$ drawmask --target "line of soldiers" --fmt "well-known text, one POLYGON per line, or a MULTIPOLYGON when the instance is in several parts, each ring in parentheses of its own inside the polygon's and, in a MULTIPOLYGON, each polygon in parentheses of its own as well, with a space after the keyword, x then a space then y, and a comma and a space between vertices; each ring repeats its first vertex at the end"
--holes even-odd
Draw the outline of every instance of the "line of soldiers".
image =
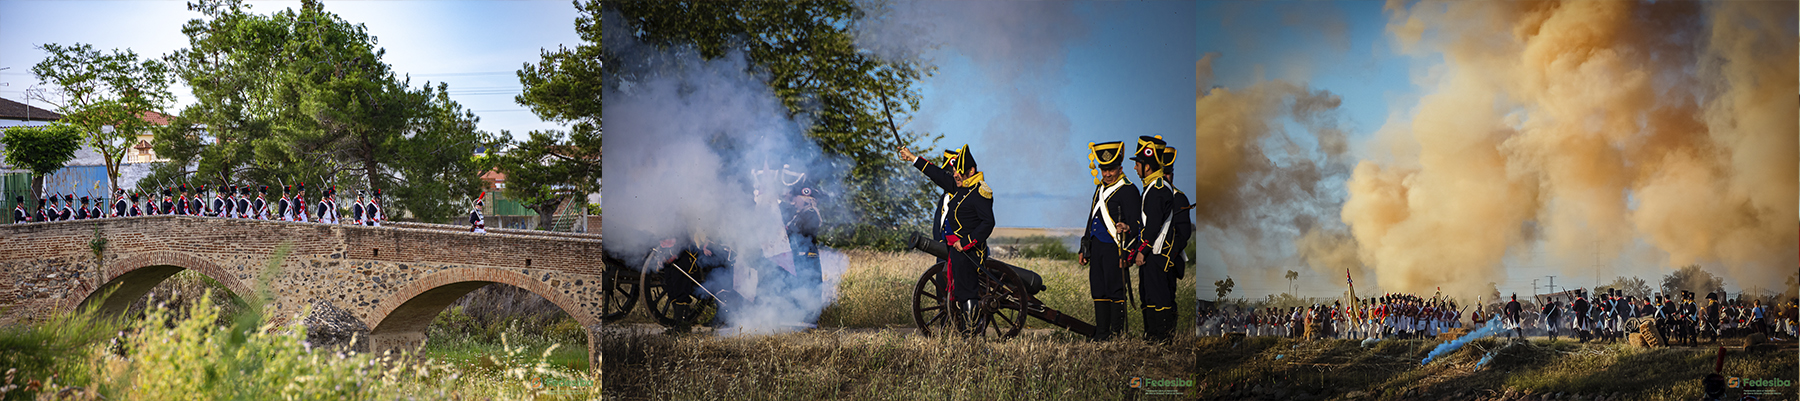
POLYGON ((1188 210, 1192 209, 1185 194, 1173 186, 1174 163, 1177 151, 1158 136, 1140 136, 1131 157, 1138 177, 1145 184, 1142 193, 1123 173, 1122 165, 1124 145, 1121 141, 1089 144, 1090 169, 1095 169, 1095 189, 1081 241, 1079 263, 1089 266, 1090 289, 1096 316, 1095 339, 1103 340, 1124 332, 1127 303, 1131 298, 1128 267, 1139 266, 1139 288, 1145 337, 1154 340, 1167 339, 1177 322, 1175 284, 1185 273, 1185 247, 1194 230, 1188 210))
POLYGON ((109 208, 102 207, 106 200, 81 196, 79 208, 74 206, 77 198, 73 195, 54 194, 38 200, 38 211, 28 213, 23 196, 15 196, 14 223, 53 222, 106 218, 163 215, 176 215, 300 222, 378 226, 387 220, 381 202, 381 190, 375 189, 373 199, 365 199, 364 192, 359 190, 356 201, 350 205, 350 219, 341 219, 335 188, 327 188, 314 210, 309 212, 305 198, 305 183, 297 186, 283 186, 281 197, 272 202, 265 199, 270 188, 265 185, 254 188, 248 185, 209 188, 204 185, 191 188, 186 185, 162 189, 160 202, 156 196, 145 196, 137 192, 128 193, 122 189, 115 190, 114 199, 109 208), (210 191, 215 197, 208 203, 205 198, 210 191), (252 199, 253 188, 257 192, 252 199))

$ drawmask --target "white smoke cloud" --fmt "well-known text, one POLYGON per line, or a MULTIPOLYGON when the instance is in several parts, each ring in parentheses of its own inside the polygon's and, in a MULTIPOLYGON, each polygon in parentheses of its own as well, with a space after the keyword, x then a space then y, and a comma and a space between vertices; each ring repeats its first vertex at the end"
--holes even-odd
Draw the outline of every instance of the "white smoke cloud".
MULTIPOLYGON (((749 276, 744 269, 757 269, 761 278, 755 302, 736 301, 724 318, 740 332, 757 333, 794 329, 817 315, 830 300, 800 296, 811 283, 773 265, 769 257, 781 259, 787 255, 764 255, 764 245, 784 244, 781 215, 767 203, 788 189, 775 180, 758 181, 753 171, 782 168, 807 174, 827 193, 839 193, 841 172, 847 161, 826 156, 804 135, 806 123, 794 120, 762 78, 751 73, 743 54, 730 54, 708 61, 683 48, 661 49, 636 43, 620 29, 618 15, 607 15, 607 49, 627 61, 610 80, 603 111, 607 118, 604 201, 607 212, 607 250, 637 264, 665 237, 726 246, 736 251, 734 266, 712 272, 704 291, 719 292, 739 287, 725 282, 732 278, 749 276)), ((821 203, 835 202, 837 197, 821 197, 821 203)))

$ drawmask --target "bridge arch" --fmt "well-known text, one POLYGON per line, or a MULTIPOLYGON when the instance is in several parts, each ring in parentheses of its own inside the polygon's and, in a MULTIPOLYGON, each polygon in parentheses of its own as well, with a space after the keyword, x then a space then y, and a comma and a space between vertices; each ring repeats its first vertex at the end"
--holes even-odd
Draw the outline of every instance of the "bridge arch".
POLYGON ((597 354, 591 329, 599 326, 599 321, 579 307, 579 303, 551 287, 548 283, 520 273, 494 268, 456 268, 438 272, 416 280, 399 290, 375 307, 369 318, 372 327, 370 331, 370 350, 378 353, 389 350, 414 350, 423 345, 427 327, 449 305, 468 293, 492 283, 505 284, 520 288, 542 297, 562 309, 587 329, 590 355, 597 354))
POLYGON ((171 276, 183 270, 193 270, 220 283, 237 296, 250 296, 255 291, 240 281, 227 270, 207 260, 182 253, 167 251, 149 251, 130 255, 106 264, 101 272, 100 285, 81 295, 82 301, 74 306, 78 311, 94 305, 102 315, 114 315, 122 313, 134 302, 171 276))

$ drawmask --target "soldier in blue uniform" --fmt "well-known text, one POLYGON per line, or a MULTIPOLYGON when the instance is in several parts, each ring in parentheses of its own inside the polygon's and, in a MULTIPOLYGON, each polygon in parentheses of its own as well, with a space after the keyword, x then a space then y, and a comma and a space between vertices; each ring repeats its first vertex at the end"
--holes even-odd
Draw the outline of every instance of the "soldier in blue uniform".
POLYGON ((365 203, 364 196, 365 192, 362 190, 357 190, 357 199, 353 203, 350 209, 351 209, 352 222, 356 225, 365 225, 366 223, 365 209, 364 204, 365 203))
POLYGON ((371 199, 364 208, 367 215, 366 226, 380 227, 386 216, 382 213, 382 209, 379 205, 381 198, 381 189, 374 189, 371 199))
POLYGON ((71 221, 75 220, 74 205, 75 199, 72 194, 67 194, 62 196, 63 198, 62 205, 60 211, 59 221, 71 221))
POLYGON ((111 217, 123 217, 129 215, 129 206, 128 206, 126 193, 121 189, 115 189, 115 200, 113 203, 111 217))
POLYGON ((251 203, 251 218, 259 220, 268 220, 270 215, 268 209, 269 205, 265 198, 268 191, 268 185, 262 185, 258 187, 258 192, 255 199, 251 203))
POLYGON ((1165 340, 1174 322, 1163 323, 1173 317, 1174 299, 1168 276, 1175 267, 1173 253, 1175 249, 1173 239, 1178 235, 1171 235, 1176 214, 1183 205, 1177 204, 1174 191, 1164 178, 1163 170, 1171 161, 1166 158, 1172 154, 1163 151, 1167 144, 1159 137, 1141 136, 1132 158, 1137 174, 1144 183, 1140 209, 1143 226, 1128 252, 1134 256, 1134 265, 1139 267, 1139 290, 1142 300, 1143 321, 1146 339, 1165 340))
POLYGON ((303 182, 296 185, 296 191, 293 204, 294 221, 301 222, 309 222, 308 207, 305 197, 304 183, 303 182))
MULTIPOLYGON (((936 184, 945 191, 934 204, 932 235, 940 238, 945 223, 948 218, 949 204, 955 192, 948 188, 955 188, 956 184, 948 172, 957 156, 956 150, 945 150, 937 165, 937 172, 925 174, 936 184)), ((946 262, 946 258, 938 258, 937 263, 941 264, 946 262)))
POLYGON ((1090 144, 1090 167, 1096 169, 1095 189, 1090 206, 1085 230, 1080 242, 1079 263, 1089 266, 1090 290, 1095 310, 1095 340, 1105 340, 1122 331, 1126 317, 1125 262, 1125 245, 1138 236, 1141 228, 1141 195, 1134 184, 1123 175, 1124 146, 1122 142, 1090 144))
POLYGON ((130 199, 129 208, 127 212, 128 217, 144 216, 144 210, 139 206, 140 196, 138 192, 132 192, 129 198, 130 199))
POLYGON ((81 206, 76 210, 75 217, 76 220, 85 220, 91 218, 90 205, 91 201, 89 196, 85 196, 80 197, 81 206))
POLYGON ((15 207, 13 214, 12 222, 15 224, 32 222, 32 217, 25 207, 25 198, 22 196, 15 196, 15 207))
POLYGON ((227 187, 215 188, 214 193, 215 197, 211 202, 209 210, 207 212, 207 216, 212 217, 230 217, 230 211, 232 203, 226 198, 228 189, 227 187))
POLYGON ((967 144, 956 152, 948 170, 950 180, 944 180, 945 170, 932 165, 927 159, 915 156, 907 149, 901 148, 901 157, 952 194, 940 234, 948 248, 946 264, 946 288, 952 308, 952 321, 966 334, 973 334, 970 330, 979 323, 981 285, 979 279, 988 255, 988 239, 996 224, 993 212, 993 195, 967 144), (945 188, 944 183, 955 183, 945 188))
POLYGON ((162 191, 163 199, 158 209, 158 214, 169 215, 174 214, 175 205, 172 190, 167 188, 162 191))
POLYGON ((237 212, 236 218, 245 219, 253 218, 253 204, 249 198, 251 187, 247 185, 240 188, 237 194, 236 203, 234 210, 237 212))
POLYGON ((485 221, 481 212, 483 205, 483 198, 485 198, 485 191, 474 201, 474 206, 469 216, 469 220, 471 225, 471 232, 478 233, 486 233, 485 226, 485 221))

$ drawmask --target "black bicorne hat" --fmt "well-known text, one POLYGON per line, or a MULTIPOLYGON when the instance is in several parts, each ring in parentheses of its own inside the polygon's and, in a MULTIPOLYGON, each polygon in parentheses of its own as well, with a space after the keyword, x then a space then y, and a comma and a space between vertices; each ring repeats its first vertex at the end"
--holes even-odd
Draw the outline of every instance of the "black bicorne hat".
POLYGON ((373 198, 380 198, 381 196, 381 191, 380 189, 376 189, 374 190, 373 191, 373 198))
POLYGON ((166 188, 161 192, 164 197, 168 197, 172 196, 172 192, 170 189, 166 188))
POLYGON ((938 164, 940 168, 948 168, 951 166, 958 155, 956 150, 943 150, 942 157, 939 159, 938 164))
POLYGON ((129 199, 134 202, 138 201, 140 197, 138 193, 134 192, 129 195, 129 199))
POLYGON ((1161 150, 1167 144, 1158 136, 1140 136, 1137 142, 1137 147, 1131 160, 1140 163, 1153 164, 1159 168, 1167 164, 1162 158, 1163 156, 1161 150))
POLYGON ((975 159, 968 145, 964 144, 957 152, 957 155, 952 162, 952 171, 958 174, 972 174, 978 170, 975 159))
POLYGON ((305 190, 305 185, 303 181, 296 186, 296 192, 303 194, 304 194, 305 190))
POLYGON ((65 194, 64 197, 65 201, 73 201, 75 198, 73 194, 65 194))
POLYGON ((268 191, 268 186, 266 185, 261 185, 258 192, 262 194, 266 194, 268 191))
POLYGON ((18 204, 24 204, 26 199, 22 196, 15 196, 15 203, 18 204))
POLYGON ((291 193, 292 191, 292 185, 287 185, 282 188, 282 193, 284 194, 291 193))
POLYGON ((88 196, 82 196, 81 198, 80 196, 80 201, 82 204, 86 204, 90 203, 90 197, 88 196))

